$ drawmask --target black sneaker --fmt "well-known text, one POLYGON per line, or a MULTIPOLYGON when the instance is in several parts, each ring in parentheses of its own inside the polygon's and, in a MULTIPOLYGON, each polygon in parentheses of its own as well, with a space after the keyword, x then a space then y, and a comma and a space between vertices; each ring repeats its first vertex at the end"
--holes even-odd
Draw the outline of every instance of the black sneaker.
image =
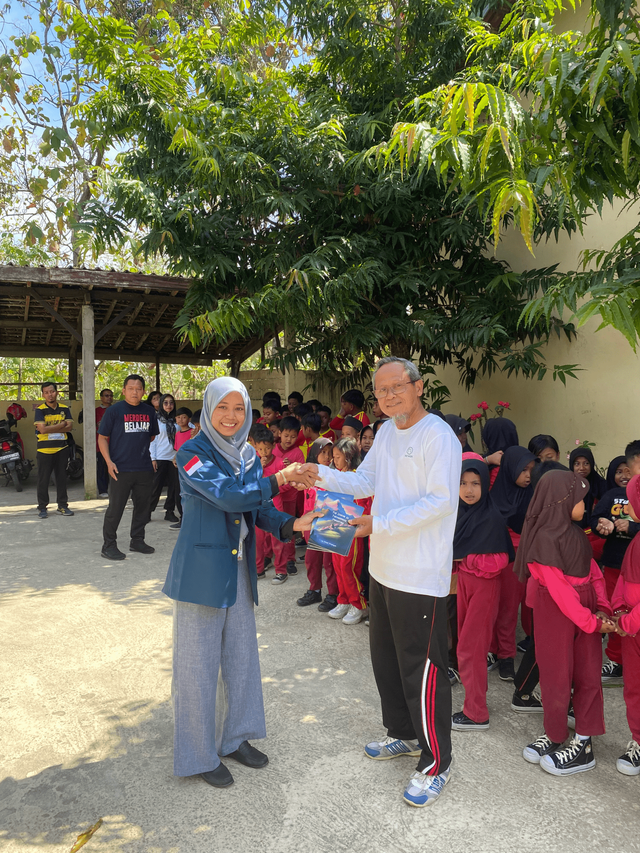
POLYGON ((575 734, 567 748, 549 753, 541 758, 540 763, 541 768, 552 775, 561 776, 571 775, 592 769, 597 765, 593 753, 591 737, 582 740, 575 734))
POLYGON ((306 545, 305 539, 302 535, 298 535, 295 540, 295 547, 305 547, 306 545))
POLYGON ((310 589, 301 597, 297 601, 297 606, 303 607, 311 605, 322 601, 322 596, 321 592, 310 589))
POLYGON ((524 759, 530 763, 538 765, 543 757, 558 750, 563 744, 551 741, 546 734, 544 734, 524 748, 523 753, 524 759))
POLYGON ((296 568, 295 560, 288 560, 286 566, 288 576, 289 575, 297 575, 298 571, 297 566, 296 568))
POLYGON ((456 683, 460 683, 460 677, 458 672, 454 667, 449 666, 447 672, 448 677, 451 685, 455 685, 456 683))
POLYGON ((111 545, 109 546, 103 546, 101 551, 101 555, 105 558, 110 560, 119 561, 126 559, 126 555, 118 549, 116 545, 111 545))
POLYGON ((517 712, 526 713, 538 713, 543 711, 542 703, 539 696, 534 693, 520 695, 516 690, 512 696, 511 709, 517 712))
POLYGON ((463 731, 484 730, 489 728, 490 723, 489 719, 483 722, 477 722, 468 717, 463 711, 452 714, 452 730, 463 731))
POLYGON ((175 523, 179 521, 180 520, 178 516, 172 511, 168 511, 166 512, 165 513, 164 520, 167 521, 175 523))
POLYGON ((624 775, 635 776, 640 774, 640 746, 635 740, 631 740, 627 746, 626 752, 621 757, 617 759, 616 766, 617 770, 624 775))
POLYGON ((325 598, 323 602, 319 605, 317 609, 321 612, 328 612, 334 609, 337 605, 337 596, 329 594, 325 598))
POLYGON ((498 659, 496 655, 490 652, 489 652, 487 656, 487 671, 490 672, 495 669, 498 665, 498 659))
POLYGON ((265 571, 270 568, 272 567, 273 563, 272 557, 266 557, 264 561, 264 567, 265 571))
POLYGON ((523 653, 527 652, 530 647, 531 643, 531 636, 527 636, 517 644, 517 650, 523 653))
POLYGON ((181 528, 181 520, 177 521, 179 522, 172 523, 169 525, 169 529, 174 530, 180 530, 181 528))
POLYGON ((604 684, 615 685, 622 684, 623 669, 621 664, 610 661, 608 661, 602 666, 601 675, 601 682, 604 684))
POLYGON ((48 513, 47 509, 43 509, 38 511, 38 516, 40 519, 44 519, 48 517, 48 513))
POLYGON ((266 576, 266 571, 263 570, 262 572, 258 571, 257 574, 257 578, 260 579, 264 579, 266 576))
POLYGON ((151 554, 155 553, 155 549, 143 541, 136 542, 131 541, 129 550, 132 552, 136 552, 144 554, 151 554))
POLYGON ((498 659, 499 676, 500 680, 507 682, 509 681, 513 682, 515 679, 514 663, 512 658, 498 659))
POLYGON ((67 507, 58 507, 56 511, 58 515, 59 514, 69 517, 74 516, 75 513, 72 511, 67 507))

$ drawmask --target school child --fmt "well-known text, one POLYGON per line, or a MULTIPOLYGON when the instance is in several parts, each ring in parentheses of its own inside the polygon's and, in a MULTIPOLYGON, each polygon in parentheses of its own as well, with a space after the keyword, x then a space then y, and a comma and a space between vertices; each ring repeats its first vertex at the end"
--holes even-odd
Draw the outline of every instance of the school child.
POLYGON ((616 631, 601 572, 593 559, 588 540, 574 521, 581 519, 589 483, 571 471, 550 471, 540 480, 528 509, 514 568, 522 582, 528 578, 527 599, 533 609, 536 650, 544 709, 544 734, 523 749, 523 757, 553 775, 564 776, 592 769, 595 765, 591 737, 605 733, 602 690, 600 681, 601 645, 599 634, 616 631), (575 719, 575 733, 568 747, 561 749, 568 736, 567 711, 572 694, 575 719))
POLYGON ((606 481, 598 472, 592 451, 587 447, 577 447, 571 453, 569 459, 569 468, 589 481, 590 489, 585 502, 585 514, 579 525, 585 532, 590 542, 595 560, 600 563, 605 542, 595 531, 592 522, 592 516, 593 508, 608 489, 606 481))
MULTIPOLYGON (((322 612, 329 612, 337 605, 338 585, 333 565, 332 554, 307 548, 305 556, 305 560, 309 589, 297 602, 298 606, 304 607, 319 602, 318 610, 322 612), (326 578, 327 594, 323 602, 322 595, 322 571, 324 567, 326 578)), ((332 461, 332 452, 333 444, 327 438, 319 438, 311 445, 307 459, 309 463, 321 464, 329 466, 332 461)), ((314 509, 316 499, 317 489, 313 488, 304 490, 304 508, 314 509)), ((305 532, 304 537, 307 543, 309 539, 310 532, 305 532)))
POLYGON ((279 421, 281 417, 278 404, 273 398, 269 398, 263 405, 262 417, 260 417, 258 422, 268 426, 275 422, 279 421))
MULTIPOLYGON (((295 462, 304 464, 304 457, 301 449, 297 445, 299 429, 299 423, 295 416, 285 416, 280 421, 280 442, 274 446, 274 455, 282 461, 284 467, 295 462)), ((283 511, 293 516, 302 515, 302 509, 304 498, 303 491, 291 493, 286 492, 283 501, 283 511)), ((296 543, 294 538, 284 545, 288 574, 293 575, 297 574, 296 557, 295 551, 296 543)))
POLYGON ((625 449, 625 457, 632 477, 636 476, 640 474, 640 440, 635 440, 630 442, 625 449))
MULTIPOLYGON (((604 539, 601 561, 607 593, 611 599, 619 576, 625 553, 633 538, 640 530, 640 526, 631 519, 627 512, 628 502, 626 487, 631 478, 625 456, 617 456, 611 462, 608 469, 606 483, 608 489, 592 510, 592 523, 596 533, 604 539)), ((608 660, 602 667, 602 683, 612 685, 619 684, 623 676, 621 645, 620 636, 612 633, 607 642, 606 653, 608 660)))
POLYGON ((363 426, 362 422, 352 416, 349 415, 344 418, 342 428, 341 437, 354 439, 358 444, 361 431, 362 433, 363 426))
MULTIPOLYGON (((269 545, 272 549, 274 556, 275 575, 272 580, 272 584, 280 585, 286 581, 288 576, 287 567, 286 543, 281 542, 270 534, 256 527, 256 561, 258 578, 265 577, 265 558, 269 545)), ((281 458, 276 457, 274 453, 275 440, 270 430, 264 425, 257 425, 252 428, 254 445, 261 462, 263 470, 263 477, 269 477, 286 467, 281 458)), ((273 497, 274 508, 283 511, 284 500, 297 492, 294 485, 282 485, 279 493, 273 497)))
MULTIPOLYGON (((512 697, 511 708, 514 712, 527 713, 535 713, 542 712, 542 704, 539 696, 534 691, 539 682, 539 674, 536 660, 532 613, 531 609, 526 603, 526 591, 525 600, 521 605, 521 615, 523 628, 528 615, 528 623, 526 629, 528 636, 518 644, 517 648, 524 652, 514 679, 514 692, 512 697)), ((531 474, 531 485, 534 490, 534 496, 537 484, 542 477, 551 470, 569 471, 569 469, 558 461, 548 460, 535 465, 531 474)), ((573 716, 573 710, 571 706, 568 710, 568 716, 573 716)))
POLYGON ((316 414, 323 403, 319 400, 314 398, 307 401, 307 405, 311 406, 312 413, 316 414))
POLYGON ((472 450, 468 442, 468 433, 471 427, 471 423, 463 418, 453 414, 449 414, 443 417, 445 420, 453 430, 462 446, 463 453, 472 452, 472 450))
POLYGON ((193 415, 192 411, 186 407, 181 407, 177 409, 175 418, 177 428, 174 440, 174 447, 176 451, 179 450, 183 443, 191 438, 191 429, 190 420, 193 415))
POLYGON ((490 492, 490 479, 488 467, 481 459, 463 458, 461 473, 459 510, 453 544, 454 564, 457 568, 457 612, 458 634, 457 652, 458 670, 465 692, 463 710, 452 715, 452 728, 461 731, 480 730, 489 728, 489 713, 486 700, 488 683, 486 663, 500 600, 500 574, 514 558, 515 554, 505 520, 495 507, 490 492))
POLYGON ((260 421, 261 417, 260 412, 258 409, 253 409, 252 407, 252 425, 254 425, 260 421))
POLYGON ((343 394, 340 400, 341 404, 340 413, 331 422, 330 427, 337 433, 341 431, 344 419, 346 416, 350 415, 358 419, 365 425, 369 425, 370 421, 364 410, 365 397, 363 393, 356 389, 350 389, 343 394))
MULTIPOLYGON (((531 474, 536 462, 534 455, 522 446, 511 446, 505 450, 492 491, 493 503, 507 523, 513 546, 517 550, 526 512, 533 495, 531 484, 531 474)), ((519 606, 524 598, 525 588, 513 572, 513 566, 511 562, 500 574, 501 587, 498 614, 495 625, 495 631, 487 666, 492 669, 498 666, 500 679, 504 681, 513 681, 515 676, 514 661, 516 650, 516 632, 519 606)))
MULTIPOLYGON (((640 561, 640 536, 632 540, 625 554, 612 599, 612 606, 617 625, 617 632, 621 633, 622 662, 624 669, 624 681, 623 694, 626 707, 628 724, 633 738, 628 744, 625 753, 617 760, 616 767, 622 774, 631 776, 640 775, 640 561)), ((627 511, 634 522, 640 522, 640 477, 637 473, 627 485, 628 506, 627 511)), ((629 459, 629 448, 627 448, 627 459, 629 459)), ((640 453, 634 457, 640 458, 640 453)))
POLYGON ((545 434, 539 434, 532 437, 528 444, 528 450, 541 462, 545 462, 550 461, 559 462, 560 458, 560 451, 558 443, 553 436, 545 434))
POLYGON ((190 422, 192 426, 191 431, 191 438, 194 438, 200 431, 200 420, 202 409, 197 409, 199 410, 194 411, 190 419, 190 422))
POLYGON ((372 446, 375 438, 372 426, 366 426, 361 431, 358 440, 361 457, 363 460, 372 446))
POLYGON ((331 409, 327 406, 321 406, 317 411, 321 419, 321 424, 320 437, 327 438, 334 444, 336 440, 336 433, 330 428, 331 414, 332 414, 331 409))
POLYGON ((296 408, 303 403, 303 396, 299 392, 295 391, 289 395, 287 402, 287 406, 289 414, 292 415, 294 414, 296 408))
MULTIPOLYGON (((345 557, 333 554, 333 565, 338 584, 337 605, 327 614, 333 619, 342 619, 343 623, 349 625, 357 624, 368 615, 367 604, 363 594, 363 587, 360 579, 363 565, 365 544, 364 539, 354 538, 349 554, 345 557)), ((354 471, 360 463, 360 455, 355 439, 345 438, 340 440, 332 447, 333 467, 340 471, 354 471)), ((372 497, 364 499, 357 499, 356 503, 364 508, 364 514, 370 514, 372 497)))
POLYGON ((276 444, 279 444, 281 440, 281 433, 280 422, 276 421, 268 425, 268 427, 271 431, 274 437, 276 444))
POLYGON ((486 461, 489 466, 492 488, 497 477, 503 454, 508 448, 518 446, 519 442, 517 431, 514 423, 507 418, 490 418, 482 429, 481 437, 486 453, 486 461))
POLYGON ((300 446, 305 461, 307 461, 308 452, 313 443, 320 437, 320 429, 321 423, 320 416, 314 413, 310 413, 303 418, 301 424, 301 430, 303 435, 304 441, 300 446))

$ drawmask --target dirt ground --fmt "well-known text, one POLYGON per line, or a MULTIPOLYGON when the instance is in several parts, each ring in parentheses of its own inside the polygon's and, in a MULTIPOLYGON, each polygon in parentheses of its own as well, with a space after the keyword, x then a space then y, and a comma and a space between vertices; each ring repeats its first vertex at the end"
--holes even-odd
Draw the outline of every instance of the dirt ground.
MULTIPOLYGON (((172 730, 170 696, 171 604, 160 592, 176 536, 158 510, 147 530, 147 541, 157 549, 153 556, 127 553, 125 562, 112 564, 100 556, 102 518, 107 501, 84 502, 81 486, 73 486, 70 496, 75 517, 36 518, 34 478, 21 494, 0 485, 0 767, 0 850, 10 853, 68 853, 78 834, 103 817, 104 823, 83 849, 87 853, 219 853, 255 850, 266 853, 394 852, 521 853, 605 851, 640 852, 640 779, 618 774, 614 763, 629 741, 621 689, 605 690, 606 735, 595 739, 596 770, 566 780, 552 777, 521 759, 521 748, 542 731, 541 715, 518 715, 510 710, 511 688, 490 673, 491 729, 478 733, 453 733, 454 761, 451 782, 434 808, 418 810, 406 806, 400 796, 413 767, 412 758, 373 763, 363 755, 362 744, 384 735, 368 651, 367 627, 337 624, 313 608, 298 608, 294 602, 306 589, 305 569, 281 587, 261 581, 257 619, 268 728, 268 740, 256 743, 270 755, 269 767, 257 771, 229 762, 236 781, 230 789, 214 790, 197 777, 180 780, 172 776, 172 730)), ((454 711, 462 707, 463 687, 454 687, 454 711)), ((121 527, 121 544, 127 545, 128 509, 121 527)))

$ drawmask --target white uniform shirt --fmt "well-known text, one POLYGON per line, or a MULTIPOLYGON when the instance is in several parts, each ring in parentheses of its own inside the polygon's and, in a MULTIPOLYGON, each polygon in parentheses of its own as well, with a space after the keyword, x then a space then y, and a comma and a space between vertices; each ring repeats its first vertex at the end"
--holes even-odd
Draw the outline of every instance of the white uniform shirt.
POLYGON ((317 484, 322 488, 362 498, 375 495, 372 506, 373 532, 370 538, 370 574, 382 585, 405 592, 443 597, 449 594, 453 556, 453 541, 458 511, 462 448, 451 428, 437 416, 427 415, 411 427, 400 431, 391 419, 380 427, 372 447, 356 472, 340 472, 320 465, 320 473, 324 479, 317 484))

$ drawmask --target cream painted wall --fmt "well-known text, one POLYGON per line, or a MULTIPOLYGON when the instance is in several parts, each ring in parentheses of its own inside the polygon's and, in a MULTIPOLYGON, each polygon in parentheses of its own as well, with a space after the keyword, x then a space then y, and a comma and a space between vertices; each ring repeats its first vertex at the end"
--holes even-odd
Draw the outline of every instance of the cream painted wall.
MULTIPOLYGON (((452 391, 452 400, 442 410, 467 416, 478 411, 477 403, 485 400, 492 406, 500 400, 511 402, 511 417, 517 426, 521 444, 526 445, 530 437, 538 433, 549 433, 557 439, 563 453, 572 450, 577 439, 596 442, 594 452, 598 465, 603 466, 614 456, 623 452, 625 443, 640 436, 640 396, 635 391, 640 374, 640 356, 635 354, 622 335, 610 328, 596 331, 599 324, 595 319, 580 329, 576 341, 553 339, 544 354, 548 365, 578 363, 581 369, 576 380, 568 379, 566 388, 549 373, 540 381, 498 375, 478 382, 470 395, 460 386, 455 368, 439 370, 439 377, 452 391)), ((536 248, 536 257, 531 257, 520 235, 509 232, 499 246, 498 257, 508 261, 515 270, 558 263, 564 271, 579 269, 579 253, 585 248, 608 248, 638 221, 638 210, 622 211, 622 204, 603 211, 603 218, 595 216, 588 221, 584 234, 549 242, 536 248)), ((477 428, 474 432, 476 448, 480 446, 477 428)))

